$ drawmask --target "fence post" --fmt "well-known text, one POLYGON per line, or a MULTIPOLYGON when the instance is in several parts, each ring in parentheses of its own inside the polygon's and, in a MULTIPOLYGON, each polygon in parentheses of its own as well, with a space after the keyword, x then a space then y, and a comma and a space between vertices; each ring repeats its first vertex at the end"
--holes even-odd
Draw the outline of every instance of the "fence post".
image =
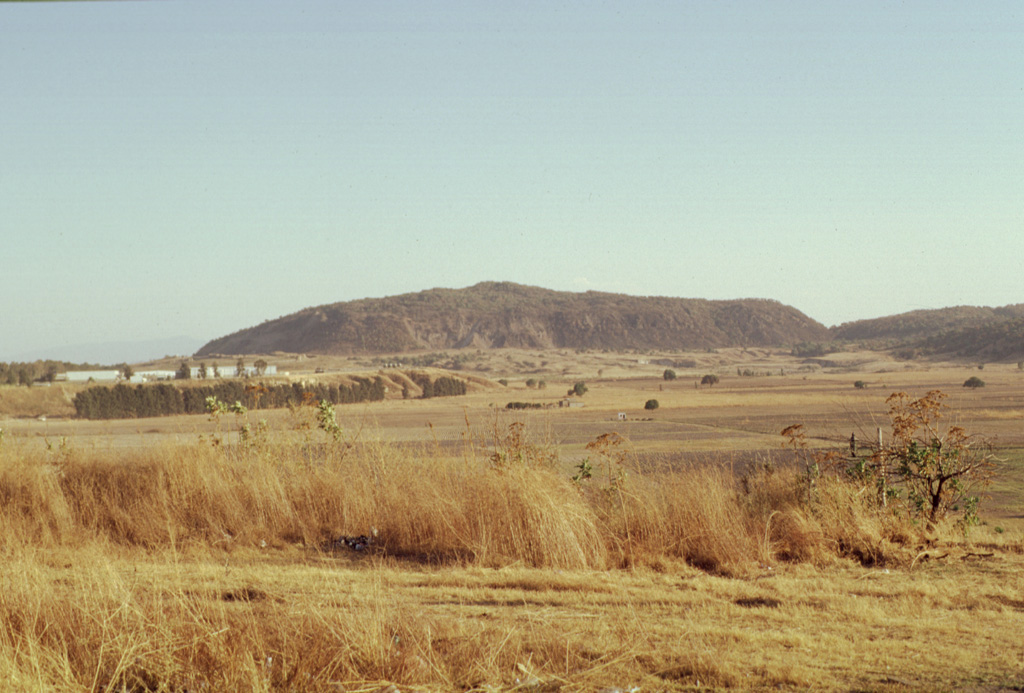
POLYGON ((885 463, 882 453, 882 447, 883 443, 882 436, 882 431, 879 426, 877 429, 877 438, 879 461, 879 472, 881 480, 881 503, 883 508, 887 507, 887 489, 885 463))

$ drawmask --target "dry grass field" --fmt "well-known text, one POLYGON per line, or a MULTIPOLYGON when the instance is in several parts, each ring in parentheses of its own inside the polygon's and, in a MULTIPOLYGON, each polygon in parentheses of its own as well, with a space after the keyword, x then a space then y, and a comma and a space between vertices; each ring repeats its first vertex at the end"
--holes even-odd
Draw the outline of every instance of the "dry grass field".
MULTIPOLYGON (((466 397, 339 406, 340 442, 318 429, 312 410, 249 411, 248 422, 267 421, 267 433, 239 442, 240 418, 177 417, 126 421, 77 421, 65 409, 73 388, 0 390, 0 596, 0 689, 19 691, 288 691, 911 690, 1023 690, 1024 673, 1024 373, 1009 365, 903 364, 872 354, 831 355, 824 366, 761 350, 685 355, 697 364, 666 382, 649 355, 515 352, 472 354, 467 371, 509 384, 479 385, 466 397), (803 423, 811 450, 847 449, 851 432, 865 444, 889 429, 885 399, 894 390, 918 396, 936 388, 947 393, 950 419, 995 441, 999 473, 966 537, 951 521, 934 527, 879 506, 871 491, 839 474, 822 476, 810 492, 801 467, 786 464, 781 429, 803 423), (578 379, 588 384, 582 408, 505 411, 507 401, 556 403, 578 379), (570 477, 586 459, 594 477, 574 483, 570 477), (715 387, 694 386, 705 372, 721 376, 715 387), (987 381, 983 389, 960 387, 973 374, 987 381), (373 537, 357 551, 343 539, 373 537), (546 380, 546 389, 526 388, 527 378, 546 380)), ((290 378, 326 378, 371 366, 354 359, 303 359, 290 367, 290 378)))

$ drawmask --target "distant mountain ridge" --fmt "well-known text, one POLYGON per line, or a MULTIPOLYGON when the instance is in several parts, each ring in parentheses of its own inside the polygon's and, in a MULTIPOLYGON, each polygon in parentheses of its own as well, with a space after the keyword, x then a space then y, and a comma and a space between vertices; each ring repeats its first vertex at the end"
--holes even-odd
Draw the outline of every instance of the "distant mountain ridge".
POLYGON ((1016 304, 997 308, 970 306, 961 306, 938 309, 920 310, 879 318, 854 321, 831 328, 832 338, 850 341, 873 339, 898 339, 903 340, 933 336, 946 330, 966 328, 1024 318, 1024 304, 1016 304))
POLYGON ((874 319, 854 321, 830 329, 832 340, 859 342, 872 346, 915 350, 924 355, 938 355, 987 360, 1013 360, 1024 359, 1024 304, 1014 304, 996 308, 968 306, 916 311, 874 319))
POLYGON ((775 346, 830 340, 828 328, 795 309, 769 299, 716 300, 634 296, 591 291, 583 293, 562 292, 505 282, 485 282, 463 289, 437 289, 385 298, 356 300, 313 307, 211 341, 198 350, 195 356, 261 354, 276 352, 338 354, 389 354, 416 350, 471 347, 484 348, 658 349, 691 350, 733 346, 775 346))

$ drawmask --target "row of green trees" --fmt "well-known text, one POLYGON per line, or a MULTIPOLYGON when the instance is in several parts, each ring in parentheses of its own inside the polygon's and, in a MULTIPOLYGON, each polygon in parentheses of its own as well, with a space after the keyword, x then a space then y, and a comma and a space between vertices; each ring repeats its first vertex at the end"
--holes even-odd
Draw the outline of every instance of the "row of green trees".
POLYGON ((102 367, 91 364, 81 364, 51 360, 37 360, 32 362, 0 362, 0 385, 30 385, 34 382, 53 382, 58 374, 70 370, 94 370, 102 367))
MULTIPOLYGON (((233 368, 222 369, 216 361, 208 368, 205 362, 201 362, 197 369, 196 378, 201 380, 211 378, 215 379, 226 376, 242 377, 246 375, 248 371, 243 359, 240 357, 233 368)), ((192 372, 190 362, 184 359, 175 373, 175 380, 187 380, 192 379, 192 372)), ((261 377, 267 372, 268 364, 264 359, 258 359, 252 363, 256 376, 261 377)), ((126 365, 121 369, 126 379, 131 377, 132 369, 126 365)))
POLYGON ((397 355, 371 358, 371 364, 377 367, 389 367, 393 364, 400 364, 404 367, 417 367, 422 368, 436 366, 461 370, 472 358, 479 358, 479 351, 476 356, 463 352, 458 352, 453 355, 446 352, 435 352, 421 355, 410 354, 402 356, 397 355))
POLYGON ((436 380, 432 381, 428 375, 423 373, 413 373, 410 377, 422 390, 422 399, 437 397, 457 396, 466 395, 468 386, 466 381, 447 376, 440 377, 436 380))
POLYGON ((319 384, 305 387, 298 383, 273 385, 246 383, 239 381, 220 381, 213 385, 180 387, 171 383, 162 383, 131 386, 120 383, 112 387, 96 386, 80 392, 73 400, 79 418, 94 419, 134 418, 206 413, 206 401, 209 396, 225 402, 239 402, 248 409, 275 408, 299 405, 313 401, 326 401, 332 404, 341 404, 384 400, 385 387, 380 376, 373 379, 356 377, 352 385, 331 385, 319 384))

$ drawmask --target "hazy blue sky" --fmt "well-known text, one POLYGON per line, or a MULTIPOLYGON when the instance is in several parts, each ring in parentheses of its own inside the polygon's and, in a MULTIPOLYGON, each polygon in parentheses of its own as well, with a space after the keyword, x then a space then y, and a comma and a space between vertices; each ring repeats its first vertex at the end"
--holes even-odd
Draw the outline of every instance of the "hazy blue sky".
POLYGON ((0 3, 0 361, 63 344, 189 336, 207 340, 313 305, 498 280, 569 290, 708 298, 766 297, 782 301, 827 324, 949 305, 1024 303, 1024 8, 1015 2, 520 2, 168 1, 143 2, 0 3))

